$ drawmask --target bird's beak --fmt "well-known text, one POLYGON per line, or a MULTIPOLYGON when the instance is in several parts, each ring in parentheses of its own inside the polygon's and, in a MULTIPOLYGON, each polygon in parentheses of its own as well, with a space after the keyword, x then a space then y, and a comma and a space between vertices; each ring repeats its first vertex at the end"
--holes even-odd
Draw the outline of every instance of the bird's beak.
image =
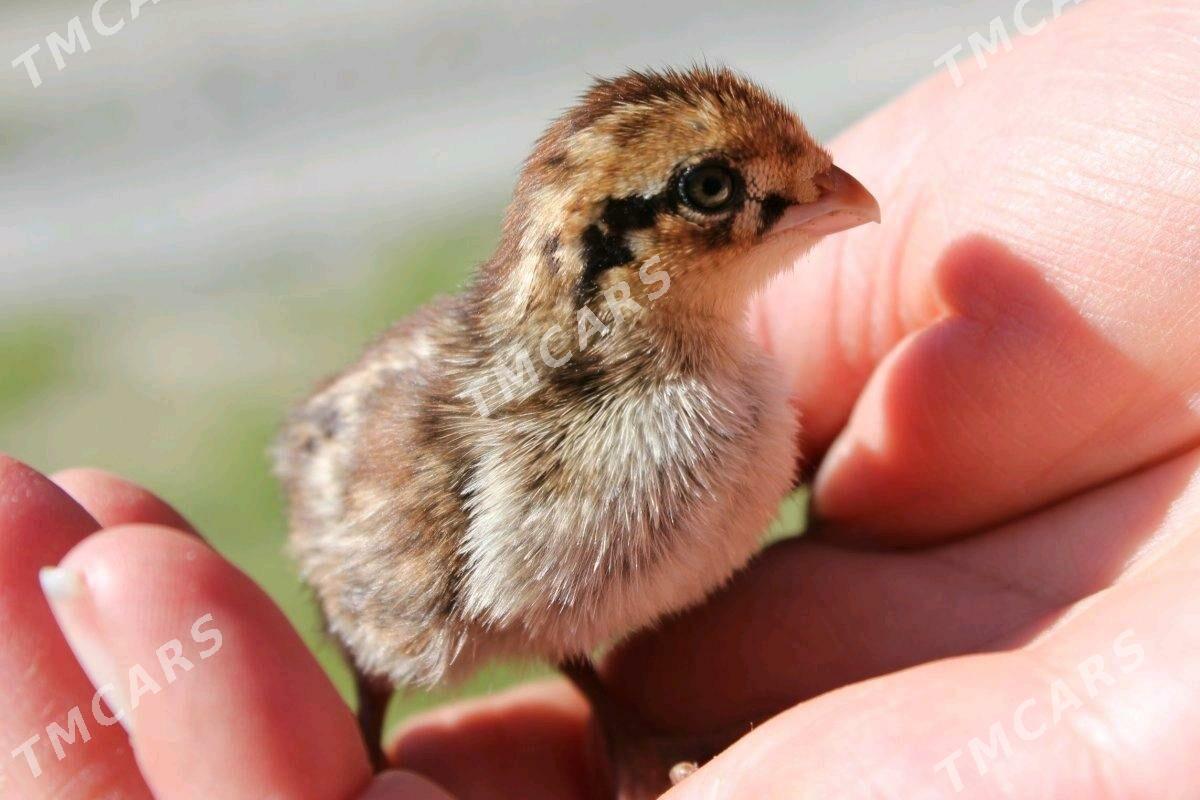
POLYGON ((858 180, 837 166, 833 166, 813 179, 822 192, 816 201, 789 206, 767 234, 771 235, 785 231, 801 231, 814 236, 823 236, 842 231, 870 222, 881 223, 881 213, 877 200, 858 180))

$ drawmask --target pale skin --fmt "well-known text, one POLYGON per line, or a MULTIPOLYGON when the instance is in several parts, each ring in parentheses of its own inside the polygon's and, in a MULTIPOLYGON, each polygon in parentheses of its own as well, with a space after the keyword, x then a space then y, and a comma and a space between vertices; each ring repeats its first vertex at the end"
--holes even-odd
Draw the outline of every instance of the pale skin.
MULTIPOLYGON (((876 193, 886 221, 830 240, 770 289, 751 322, 783 365, 805 425, 804 454, 815 480, 816 528, 812 537, 775 546, 708 604, 624 645, 605 666, 612 692, 658 726, 683 733, 767 719, 669 794, 670 799, 748 797, 1164 798, 1194 790, 1200 727, 1200 227, 1199 2, 1092 0, 980 71, 967 64, 962 89, 941 75, 849 132, 834 145, 835 159, 876 193), (988 740, 996 722, 1006 731, 1012 753, 988 757, 983 775, 969 743, 988 740)), ((46 478, 9 460, 0 463, 0 678, 6 688, 0 738, 10 751, 41 730, 39 778, 2 752, 0 799, 155 797, 409 798, 585 798, 590 758, 583 701, 559 679, 448 708, 406 724, 392 742, 399 770, 372 779, 351 714, 272 602, 149 492, 110 475, 77 469, 46 478), (223 649, 131 712, 132 747, 121 726, 100 727, 56 761, 44 728, 95 693, 38 589, 37 568, 59 563, 83 576, 88 592, 58 609, 73 642, 91 640, 112 665, 158 664, 155 650, 209 612, 223 635, 223 649)))

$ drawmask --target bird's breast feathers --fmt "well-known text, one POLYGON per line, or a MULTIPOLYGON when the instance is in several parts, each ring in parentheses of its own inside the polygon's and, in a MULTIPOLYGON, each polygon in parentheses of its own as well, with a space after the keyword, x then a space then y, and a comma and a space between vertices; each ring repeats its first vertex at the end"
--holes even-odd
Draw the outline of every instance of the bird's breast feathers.
POLYGON ((756 551, 763 531, 790 485, 794 469, 796 426, 780 382, 766 358, 758 354, 736 372, 709 379, 697 375, 635 382, 596 403, 556 417, 499 417, 487 420, 489 435, 476 437, 475 467, 466 489, 469 525, 460 544, 466 567, 460 600, 464 615, 485 625, 519 628, 552 652, 559 641, 567 652, 582 640, 596 644, 694 602, 722 583, 756 551))

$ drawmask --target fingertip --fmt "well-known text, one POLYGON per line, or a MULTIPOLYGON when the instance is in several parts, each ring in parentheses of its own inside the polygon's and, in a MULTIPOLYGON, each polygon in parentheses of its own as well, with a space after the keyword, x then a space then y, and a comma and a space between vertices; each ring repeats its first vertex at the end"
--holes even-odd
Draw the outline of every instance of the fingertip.
POLYGON ((159 797, 226 796, 229 786, 228 763, 238 763, 236 780, 242 796, 348 797, 370 781, 367 759, 353 716, 290 623, 266 593, 237 568, 197 538, 160 525, 138 524, 108 528, 80 543, 58 567, 81 575, 84 593, 55 602, 55 613, 94 684, 119 687, 113 698, 125 712, 143 775, 159 797))
POLYGON ((558 800, 591 796, 588 789, 593 773, 588 762, 587 708, 581 697, 561 679, 522 685, 488 697, 463 701, 428 712, 406 722, 393 738, 388 749, 392 762, 431 777, 457 797, 521 796, 525 800, 558 800))
POLYGON ((388 770, 376 776, 359 800, 453 800, 453 796, 433 782, 415 773, 392 770, 388 770))
POLYGON ((110 623, 127 618, 131 621, 143 617, 147 608, 168 606, 173 608, 212 596, 221 597, 223 606, 235 606, 240 602, 249 602, 249 591, 253 589, 245 575, 195 536, 170 526, 144 522, 117 525, 103 529, 80 541, 58 564, 58 569, 75 572, 82 576, 94 602, 103 607, 110 623))
MULTIPOLYGON (((0 651, 0 685, 5 686, 4 711, 0 716, 0 738, 16 743, 63 722, 68 709, 92 709, 95 692, 67 645, 47 603, 48 595, 70 593, 71 575, 52 570, 43 576, 39 571, 62 560, 72 548, 96 531, 97 522, 58 486, 32 468, 9 456, 0 455, 0 609, 5 645, 0 651)), ((38 769, 0 768, 0 797, 115 796, 146 799, 150 795, 135 767, 124 731, 102 724, 90 728, 87 748, 72 749, 70 759, 57 758, 61 745, 42 735, 29 751, 38 769)))
POLYGON ((38 471, 11 456, 0 454, 0 579, 0 584, 11 589, 19 583, 35 582, 37 569, 60 559, 78 542, 97 529, 97 523, 78 502, 38 471))
MULTIPOLYGON (((70 515, 80 519, 85 516, 77 502, 62 502, 69 498, 42 473, 25 463, 4 453, 0 453, 0 520, 11 514, 23 518, 32 513, 41 513, 51 510, 57 513, 70 515)), ((95 527, 94 520, 89 520, 91 527, 95 527)))
POLYGON ((53 473, 51 479, 81 505, 104 527, 138 523, 157 524, 198 535, 189 522, 169 504, 145 488, 114 474, 96 468, 76 467, 53 473))
POLYGON ((5 452, 0 451, 0 476, 2 476, 12 469, 20 467, 26 467, 23 463, 5 452))

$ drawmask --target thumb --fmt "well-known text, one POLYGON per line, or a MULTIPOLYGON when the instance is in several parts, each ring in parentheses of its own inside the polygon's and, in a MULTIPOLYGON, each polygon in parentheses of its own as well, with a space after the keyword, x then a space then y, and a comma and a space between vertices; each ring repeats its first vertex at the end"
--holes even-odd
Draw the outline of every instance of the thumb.
POLYGON ((1193 785, 1191 759, 1197 745, 1197 687, 1200 626, 1180 604, 1194 578, 1181 573, 1159 580, 1121 585, 1106 593, 1063 628, 1020 650, 967 656, 935 662, 834 691, 783 713, 755 730, 668 793, 664 800, 732 800, 736 798, 960 798, 964 799, 1082 797, 1096 799, 1181 797, 1193 785), (1164 607, 1176 608, 1177 614, 1162 615, 1164 607))
POLYGON ((767 289, 751 320, 782 366, 803 425, 802 450, 810 473, 817 472, 813 502, 829 536, 865 535, 899 544, 919 543, 998 523, 1159 460, 1200 437, 1200 417, 1192 410, 1200 387, 1200 285, 1194 277, 1200 246, 1194 231, 1200 173, 1194 142, 1200 134, 1200 118, 1179 99, 1200 76, 1200 53, 1187 42, 1200 34, 1200 14, 1182 14, 1175 3, 1110 0, 1079 7, 990 62, 984 73, 965 63, 962 88, 939 76, 859 125, 834 145, 835 159, 879 196, 885 223, 830 240, 767 289))

